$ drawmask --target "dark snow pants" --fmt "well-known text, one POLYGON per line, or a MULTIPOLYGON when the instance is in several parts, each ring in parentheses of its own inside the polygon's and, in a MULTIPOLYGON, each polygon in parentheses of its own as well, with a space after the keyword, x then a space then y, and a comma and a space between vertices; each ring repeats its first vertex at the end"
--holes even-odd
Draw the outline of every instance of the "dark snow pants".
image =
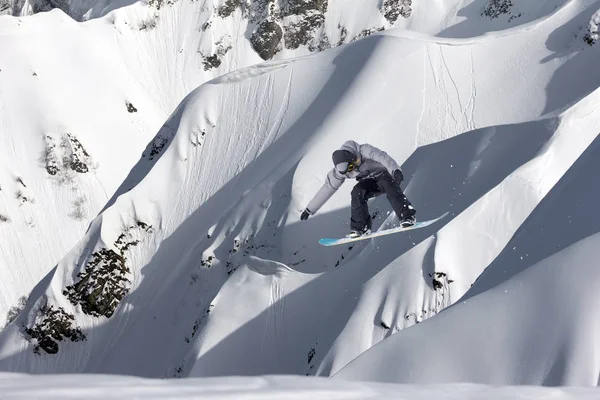
POLYGON ((371 229, 371 219, 367 203, 368 199, 385 194, 394 211, 399 218, 401 220, 415 214, 416 212, 404 194, 399 183, 397 183, 387 171, 376 178, 368 178, 360 180, 353 188, 351 194, 351 229, 362 231, 366 228, 371 229))

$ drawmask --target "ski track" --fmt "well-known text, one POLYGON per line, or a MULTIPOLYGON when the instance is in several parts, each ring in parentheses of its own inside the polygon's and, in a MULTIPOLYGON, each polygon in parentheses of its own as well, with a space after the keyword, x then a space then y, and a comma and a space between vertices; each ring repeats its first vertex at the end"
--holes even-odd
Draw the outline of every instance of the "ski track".
MULTIPOLYGON (((464 115, 466 108, 467 107, 463 107, 462 103, 459 89, 454 78, 453 77, 444 55, 443 51, 443 47, 439 44, 438 47, 440 55, 440 59, 442 63, 442 65, 448 76, 449 77, 452 84, 456 93, 458 103, 463 115, 464 115)), ((455 122, 457 122, 455 118, 455 122)), ((454 113, 451 114, 454 115, 454 113)))
POLYGON ((443 65, 441 45, 436 45, 436 48, 440 54, 436 58, 435 62, 434 62, 429 46, 427 47, 428 55, 435 85, 436 99, 436 105, 439 109, 443 109, 445 116, 441 120, 443 125, 439 131, 448 133, 453 131, 449 128, 450 120, 454 121, 455 127, 458 126, 458 122, 455 117, 452 109, 452 105, 446 89, 445 91, 444 67, 439 65, 440 61, 443 65))
POLYGON ((279 343, 282 338, 283 324, 284 304, 283 299, 284 295, 284 291, 281 284, 279 274, 275 273, 270 276, 271 282, 270 299, 268 307, 267 318, 265 326, 261 348, 261 353, 265 361, 270 360, 270 354, 278 354, 279 343))
POLYGON ((473 52, 471 48, 469 52, 471 71, 470 70, 471 82, 471 92, 469 100, 467 107, 464 112, 466 119, 467 117, 467 122, 468 130, 473 130, 478 129, 474 121, 475 117, 475 106, 477 93, 476 86, 474 65, 473 52), (469 111, 469 116, 466 115, 467 111, 469 111))
POLYGON ((427 72, 427 68, 428 60, 430 64, 431 63, 428 45, 426 47, 426 52, 423 57, 423 73, 422 96, 422 103, 420 116, 417 125, 416 135, 415 136, 414 149, 416 149, 420 146, 419 139, 421 135, 422 128, 421 127, 424 119, 426 107, 426 103, 427 95, 426 97, 427 85, 427 79, 428 75, 427 72))
POLYGON ((289 108, 291 94, 291 90, 293 77, 293 64, 291 64, 290 69, 288 81, 286 90, 278 112, 276 116, 272 127, 259 148, 255 157, 256 158, 267 148, 271 146, 277 139, 279 135, 282 125, 289 108))

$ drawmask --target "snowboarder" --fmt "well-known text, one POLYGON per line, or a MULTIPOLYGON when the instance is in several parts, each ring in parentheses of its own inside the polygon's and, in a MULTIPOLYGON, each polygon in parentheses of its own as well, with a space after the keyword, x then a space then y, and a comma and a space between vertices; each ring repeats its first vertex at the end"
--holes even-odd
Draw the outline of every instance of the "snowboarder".
POLYGON ((328 173, 324 184, 301 214, 301 220, 305 220, 311 215, 315 214, 343 184, 346 178, 355 178, 358 182, 354 187, 351 193, 351 232, 347 237, 354 238, 370 233, 372 223, 367 204, 367 200, 385 193, 393 209, 400 221, 401 227, 408 227, 414 225, 416 211, 403 193, 400 184, 404 179, 399 165, 385 152, 369 144, 359 144, 351 140, 344 143, 339 150, 333 152, 332 157, 334 168, 328 173))

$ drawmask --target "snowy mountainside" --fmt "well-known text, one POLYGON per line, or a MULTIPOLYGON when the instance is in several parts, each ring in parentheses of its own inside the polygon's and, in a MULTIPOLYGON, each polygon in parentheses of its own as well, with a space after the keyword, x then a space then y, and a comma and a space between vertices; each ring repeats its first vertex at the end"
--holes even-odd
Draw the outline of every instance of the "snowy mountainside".
MULTIPOLYGON (((85 2, 55 3, 51 12, 15 18, 0 15, 0 137, 5 146, 0 147, 0 283, 0 326, 14 317, 34 285, 71 249, 126 176, 146 145, 185 96, 197 86, 224 73, 262 61, 250 40, 250 34, 266 16, 265 2, 222 2, 138 3, 126 7, 120 2, 85 2), (100 18, 78 24, 61 11, 69 4, 69 14, 77 19, 100 18)), ((335 16, 335 24, 344 24, 347 34, 333 45, 341 44, 376 31, 370 24, 391 28, 373 1, 362 8, 329 1, 319 6, 325 14, 335 16)), ((286 58, 318 50, 307 43, 280 47, 276 57, 286 58)), ((298 13, 314 12, 289 2, 283 8, 298 13)), ((33 3, 25 1, 23 10, 35 11, 33 3)), ((315 32, 314 41, 322 40, 315 32)), ((293 21, 294 15, 284 17, 293 21)))
MULTIPOLYGON (((528 266, 535 249, 550 249, 568 244, 560 228, 574 217, 568 210, 562 219, 545 217, 546 225, 535 232, 547 233, 535 237, 538 241, 509 240, 516 231, 522 231, 528 222, 526 218, 576 159, 590 144, 597 142, 597 94, 564 115, 560 121, 543 120, 536 123, 481 129, 421 148, 428 156, 415 153, 414 157, 420 159, 413 181, 421 181, 424 188, 412 187, 413 196, 436 210, 443 210, 438 197, 432 198, 432 186, 444 191, 444 179, 448 185, 464 182, 450 206, 456 217, 444 226, 412 232, 406 243, 382 240, 362 247, 360 255, 350 258, 356 250, 342 252, 342 267, 318 276, 301 274, 279 268, 266 275, 259 266, 265 262, 254 259, 246 260, 244 271, 228 281, 217 297, 206 330, 206 336, 193 375, 220 375, 275 371, 298 373, 301 358, 308 358, 304 373, 333 374, 382 339, 431 317, 460 298, 482 271, 502 251, 522 256, 521 268, 528 266), (478 160, 454 162, 478 147, 480 155, 478 160), (454 172, 440 176, 439 168, 452 162, 454 172), (513 163, 532 158, 521 165, 504 165, 509 157, 513 163), (571 142, 574 131, 582 139, 571 142), (498 218, 498 210, 502 210, 503 218, 498 218), (524 137, 531 146, 524 147, 524 137), (478 200, 478 193, 487 193, 478 200), (253 270, 267 276, 259 277, 253 270), (246 299, 255 299, 253 305, 246 299)), ((424 348, 441 359, 447 357, 440 346, 428 346, 445 329, 434 329, 422 344, 409 344, 422 364, 423 378, 418 383, 438 382, 428 372, 424 348)), ((551 381, 527 379, 520 381, 505 376, 503 382, 496 371, 511 371, 500 367, 485 369, 489 377, 481 382, 506 384, 511 383, 590 384, 589 380, 572 381, 558 373, 551 381)), ((590 191, 587 207, 578 211, 579 219, 574 226, 595 227, 599 215, 593 208, 598 194, 590 191)), ((566 198, 576 199, 587 195, 582 182, 589 182, 590 175, 583 175, 577 192, 564 188, 566 198)), ((399 350, 389 363, 382 362, 382 367, 396 372, 395 363, 402 363, 403 353, 399 350)), ((470 319, 476 324, 484 316, 466 317, 456 326, 466 330, 470 319)), ((356 379, 364 372, 368 379, 378 380, 367 372, 371 366, 365 366, 351 378, 356 379)), ((498 282, 508 277, 505 265, 501 274, 488 282, 498 282)), ((500 319, 493 328, 501 330, 510 323, 500 319)), ((373 357, 380 360, 392 353, 389 348, 373 357)), ((447 368, 453 371, 458 362, 453 357, 447 368)), ((529 367, 534 371, 540 370, 541 365, 532 361, 529 367)), ((450 335, 444 344, 450 348, 455 337, 450 335)), ((588 330, 587 325, 573 325, 572 329, 588 330)), ((529 338, 526 330, 515 338, 529 338)), ((520 363, 517 351, 510 360, 520 363)), ((485 354, 484 349, 478 348, 473 354, 485 354)), ((477 310, 487 315, 489 307, 477 310)), ((502 346, 499 342, 494 348, 501 352, 502 346)), ((409 159, 404 166, 412 165, 413 161, 409 159)), ((469 381, 466 371, 461 377, 469 381)), ((512 306, 517 309, 522 308, 518 303, 512 306)), ((554 204, 566 204, 559 200, 554 204)))
POLYGON ((132 80, 125 65, 115 61, 120 57, 114 43, 101 35, 78 24, 58 11, 19 20, 6 17, 0 18, 0 146, 0 255, 0 324, 4 326, 4 320, 10 308, 17 305, 17 298, 27 296, 32 288, 74 245, 128 172, 124 169, 134 164, 145 144, 168 115, 146 96, 143 86, 132 80))
MULTIPOLYGON (((458 0, 441 6, 437 2, 375 1, 249 1, 149 2, 71 1, 42 3, 33 1, 3 3, 0 9, 9 14, 22 15, 53 8, 29 17, 0 16, 0 108, 2 137, 0 183, 0 233, 2 237, 0 265, 0 324, 4 325, 4 315, 14 316, 34 285, 72 248, 130 170, 144 147, 185 96, 199 85, 228 72, 261 62, 265 57, 282 60, 338 46, 390 28, 404 27, 419 32, 452 36, 447 29, 467 23, 478 33, 514 26, 544 17, 569 4, 565 1, 549 0, 533 6, 518 2, 494 18, 484 14, 488 2, 458 0), (513 9, 524 15, 508 23, 508 18, 513 9), (267 40, 273 35, 269 27, 275 30, 280 41, 267 40), (68 16, 89 22, 76 23, 68 16)), ((161 148, 161 139, 155 139, 155 148, 161 148)))
MULTIPOLYGON (((600 325, 596 314, 598 299, 593 288, 598 277, 597 268, 600 216, 596 204, 600 193, 597 186, 589 184, 599 167, 600 138, 596 135, 593 141, 534 210, 498 256, 490 264, 464 296, 438 316, 398 334, 367 351, 335 375, 342 379, 358 379, 406 383, 469 381, 473 382, 558 385, 597 385, 600 374, 596 340, 600 325), (492 362, 495 368, 486 368, 492 362)), ((586 102, 571 109, 563 122, 570 129, 559 149, 568 154, 570 147, 578 141, 584 125, 597 131, 599 111, 598 102, 600 92, 596 91, 586 102)), ((547 161, 539 159, 548 174, 557 172, 547 161)), ((557 154, 546 152, 546 157, 559 158, 557 154)))
MULTIPOLYGON (((394 339, 426 325, 412 326, 430 317, 432 322, 458 308, 435 315, 468 293, 471 283, 507 249, 511 239, 598 135, 597 81, 598 48, 587 44, 579 33, 600 7, 597 1, 573 1, 546 17, 521 28, 469 39, 439 38, 396 29, 308 57, 262 63, 218 77, 194 90, 171 115, 105 208, 76 246, 33 291, 29 302, 17 319, 0 333, 0 370, 27 372, 102 372, 161 377, 286 373, 332 375, 363 352, 390 336, 394 339), (318 236, 343 235, 347 230, 350 183, 341 188, 318 214, 301 223, 298 215, 321 184, 331 164, 330 152, 349 138, 378 145, 404 165, 406 192, 423 220, 450 210, 451 217, 435 226, 346 248, 326 249, 316 243, 318 236)), ((377 229, 393 222, 384 198, 373 201, 377 229)), ((565 382, 582 380, 558 372, 555 380, 565 382)), ((514 383, 509 376, 499 375, 505 384, 514 383)))

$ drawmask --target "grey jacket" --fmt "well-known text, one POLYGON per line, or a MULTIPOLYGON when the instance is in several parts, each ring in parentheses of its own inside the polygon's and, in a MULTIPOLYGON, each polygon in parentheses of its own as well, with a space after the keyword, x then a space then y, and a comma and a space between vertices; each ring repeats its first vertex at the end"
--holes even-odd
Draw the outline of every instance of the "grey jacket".
POLYGON ((341 146, 340 150, 348 150, 357 157, 357 165, 354 170, 343 175, 334 168, 328 173, 324 184, 307 206, 307 209, 310 214, 316 213, 331 197, 342 185, 346 178, 354 178, 360 180, 367 178, 376 178, 387 171, 392 175, 395 170, 400 170, 400 166, 385 152, 369 144, 359 144, 354 141, 347 141, 341 146))

